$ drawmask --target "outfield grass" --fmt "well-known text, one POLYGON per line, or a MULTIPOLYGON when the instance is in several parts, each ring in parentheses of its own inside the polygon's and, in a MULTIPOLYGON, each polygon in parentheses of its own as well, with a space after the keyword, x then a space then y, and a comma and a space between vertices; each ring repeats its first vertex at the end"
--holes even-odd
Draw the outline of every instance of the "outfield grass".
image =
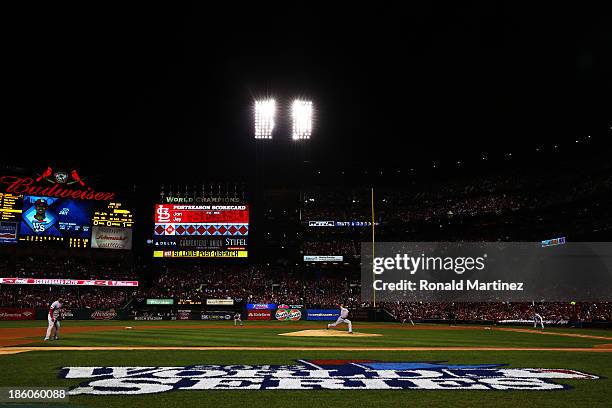
MULTIPOLYGON (((129 396, 101 396, 83 395, 70 397, 70 406, 118 407, 123 406, 152 408, 157 407, 263 407, 267 408, 317 406, 344 407, 404 407, 408 406, 451 407, 491 406, 497 407, 609 407, 612 395, 612 353, 533 351, 421 351, 417 352, 395 351, 349 351, 350 347, 462 346, 521 347, 588 347, 611 342, 606 340, 490 330, 441 330, 437 327, 403 330, 399 324, 388 324, 380 328, 360 329, 358 322, 354 330, 384 334, 380 337, 305 338, 278 336, 282 332, 300 330, 314 322, 246 322, 249 328, 233 327, 232 323, 227 323, 227 328, 216 328, 220 323, 184 322, 67 322, 63 325, 132 326, 131 330, 74 333, 65 335, 59 342, 43 343, 37 337, 29 345, 73 346, 165 345, 170 346, 343 346, 347 351, 207 351, 185 350, 157 351, 36 351, 10 355, 0 355, 0 386, 75 387, 83 380, 58 378, 59 368, 67 366, 181 366, 199 364, 292 364, 298 359, 369 359, 385 361, 448 361, 455 364, 506 363, 513 367, 556 368, 574 369, 604 377, 597 380, 554 380, 573 387, 567 390, 545 392, 527 391, 431 391, 416 390, 364 391, 331 391, 323 390, 301 391, 196 391, 188 390, 149 395, 129 396), (165 326, 160 328, 143 329, 147 326, 165 326)), ((556 331, 610 337, 611 332, 605 330, 554 329, 556 331)), ((0 328, 41 327, 41 322, 2 322, 0 328)))
MULTIPOLYGON (((134 329, 110 330, 106 332, 85 332, 63 335, 60 342, 42 342, 42 336, 32 337, 28 346, 169 346, 251 346, 274 347, 282 346, 295 347, 329 346, 382 347, 484 347, 488 346, 509 347, 591 347, 596 344, 610 343, 603 339, 555 336, 495 330, 485 330, 483 326, 472 330, 446 330, 449 326, 427 326, 432 330, 413 329, 409 326, 391 323, 387 324, 380 324, 383 328, 360 328, 357 322, 354 331, 382 334, 382 337, 295 337, 279 336, 279 334, 300 330, 306 327, 314 326, 324 328, 326 322, 248 322, 248 327, 234 327, 232 323, 189 323, 168 321, 164 322, 86 322, 64 322, 64 327, 77 326, 130 326, 134 329), (194 328, 179 327, 188 325, 194 328)), ((31 321, 22 327, 34 327, 31 321)), ((582 334, 577 331, 566 330, 567 332, 582 334)), ((599 331, 609 335, 611 331, 599 331)), ((44 334, 44 326, 40 334, 44 334)))

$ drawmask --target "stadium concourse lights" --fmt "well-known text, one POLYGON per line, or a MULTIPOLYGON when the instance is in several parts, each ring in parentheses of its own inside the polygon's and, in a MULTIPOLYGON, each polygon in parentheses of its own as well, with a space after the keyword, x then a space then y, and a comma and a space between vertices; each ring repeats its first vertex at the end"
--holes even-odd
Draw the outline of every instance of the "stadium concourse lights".
POLYGON ((291 109, 292 113, 292 139, 297 140, 310 139, 312 133, 313 111, 313 106, 312 101, 308 101, 297 99, 293 101, 291 109))
POLYGON ((272 135, 275 125, 276 105, 276 101, 273 99, 267 99, 263 100, 255 100, 255 139, 272 139, 272 135))

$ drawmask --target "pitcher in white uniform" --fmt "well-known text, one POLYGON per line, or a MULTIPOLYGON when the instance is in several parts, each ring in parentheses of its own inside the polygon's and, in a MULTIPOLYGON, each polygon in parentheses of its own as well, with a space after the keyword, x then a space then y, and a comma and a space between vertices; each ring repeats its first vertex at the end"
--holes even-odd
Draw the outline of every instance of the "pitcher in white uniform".
POLYGON ((535 303, 536 302, 532 301, 533 315, 533 319, 534 329, 537 328, 538 322, 541 326, 541 329, 544 330, 544 327, 543 318, 539 312, 538 314, 539 308, 535 303))
POLYGON ((53 328, 55 328, 54 340, 58 340, 61 316, 61 307, 62 309, 61 298, 52 303, 49 309, 48 318, 48 326, 46 334, 44 341, 50 340, 49 339, 53 328))
POLYGON ((348 333, 352 334, 353 333, 352 328, 352 322, 348 319, 347 318, 349 314, 349 310, 342 305, 340 305, 340 315, 336 321, 335 323, 329 324, 327 325, 327 329, 332 328, 330 327, 335 327, 340 323, 344 323, 348 324, 348 333))

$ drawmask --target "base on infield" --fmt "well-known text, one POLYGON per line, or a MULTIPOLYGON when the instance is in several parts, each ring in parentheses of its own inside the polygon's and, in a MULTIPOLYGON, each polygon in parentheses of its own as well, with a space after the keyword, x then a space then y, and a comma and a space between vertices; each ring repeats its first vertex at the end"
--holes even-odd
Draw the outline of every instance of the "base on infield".
POLYGON ((351 334, 347 331, 333 330, 320 329, 316 330, 304 330, 278 334, 284 336, 309 337, 369 337, 382 336, 381 334, 365 333, 354 332, 351 334))

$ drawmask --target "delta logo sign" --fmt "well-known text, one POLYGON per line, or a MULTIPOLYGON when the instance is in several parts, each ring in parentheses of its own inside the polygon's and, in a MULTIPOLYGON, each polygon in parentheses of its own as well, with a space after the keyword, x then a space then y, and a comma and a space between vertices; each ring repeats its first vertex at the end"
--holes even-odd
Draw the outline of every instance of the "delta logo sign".
POLYGON ((522 368, 510 368, 503 364, 454 365, 443 362, 381 362, 370 360, 298 360, 296 365, 198 365, 175 367, 63 367, 58 378, 69 379, 90 379, 69 391, 69 395, 133 395, 159 393, 183 390, 479 390, 499 391, 504 390, 549 391, 568 389, 567 385, 557 383, 553 380, 597 380, 598 376, 568 369, 522 368))

